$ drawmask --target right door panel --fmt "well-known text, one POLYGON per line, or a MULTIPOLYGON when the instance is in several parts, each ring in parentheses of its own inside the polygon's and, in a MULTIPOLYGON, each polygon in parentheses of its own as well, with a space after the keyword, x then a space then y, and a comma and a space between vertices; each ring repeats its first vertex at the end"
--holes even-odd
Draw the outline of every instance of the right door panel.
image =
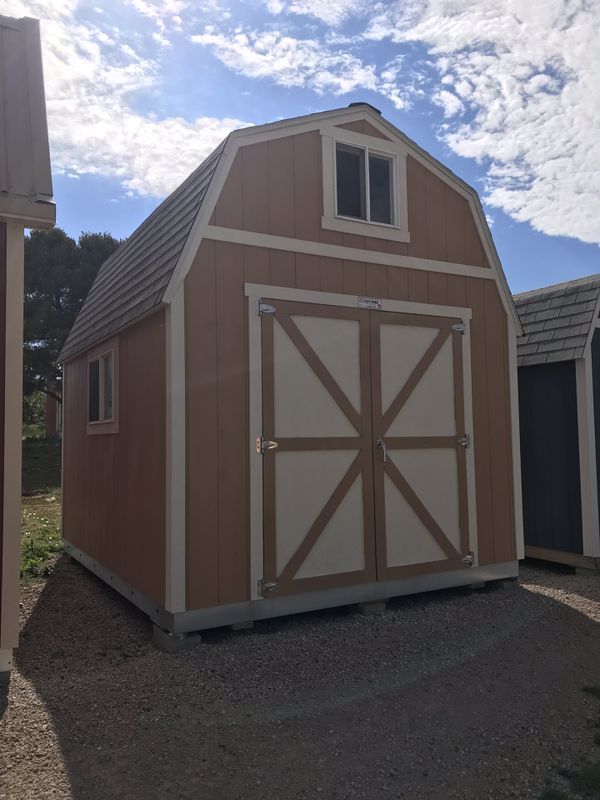
POLYGON ((384 580, 426 572, 467 567, 469 546, 465 425, 461 319, 379 312, 370 312, 374 453, 374 476, 378 579, 384 580))

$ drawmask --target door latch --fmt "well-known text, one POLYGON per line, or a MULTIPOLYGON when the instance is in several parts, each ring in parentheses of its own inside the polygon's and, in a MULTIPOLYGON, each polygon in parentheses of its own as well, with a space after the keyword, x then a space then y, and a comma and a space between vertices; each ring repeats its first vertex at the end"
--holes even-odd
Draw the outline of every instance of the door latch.
POLYGON ((466 331, 466 327, 464 323, 463 322, 459 322, 459 323, 454 324, 450 327, 453 331, 461 334, 464 335, 466 331))
POLYGON ((468 434, 466 434, 456 439, 456 444, 462 446, 466 449, 470 447, 471 442, 470 437, 468 434))
POLYGON ((461 562, 470 567, 472 567, 474 563, 474 555, 473 551, 469 551, 469 552, 461 557, 461 562))
POLYGON ((262 455, 266 451, 276 449, 278 446, 278 442, 270 440, 265 439, 261 436, 256 438, 256 443, 255 447, 257 454, 262 455))
POLYGON ((387 446, 384 439, 381 438, 377 440, 376 445, 382 452, 383 462, 387 462, 387 446))

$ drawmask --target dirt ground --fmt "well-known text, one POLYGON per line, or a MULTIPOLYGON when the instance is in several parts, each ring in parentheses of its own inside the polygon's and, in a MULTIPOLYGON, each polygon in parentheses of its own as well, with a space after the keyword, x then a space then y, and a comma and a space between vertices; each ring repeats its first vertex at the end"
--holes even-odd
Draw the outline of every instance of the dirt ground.
POLYGON ((364 616, 349 608, 258 623, 252 631, 215 631, 194 649, 175 655, 160 653, 150 643, 150 625, 143 615, 79 566, 62 557, 49 579, 28 584, 22 593, 23 633, 9 692, 0 709, 0 792, 1 800, 88 799, 294 800, 298 798, 358 799, 537 798, 559 769, 600 758, 592 726, 600 714, 600 702, 581 688, 600 684, 600 577, 579 577, 546 569, 524 567, 520 587, 472 592, 458 590, 396 600, 382 615, 364 616))

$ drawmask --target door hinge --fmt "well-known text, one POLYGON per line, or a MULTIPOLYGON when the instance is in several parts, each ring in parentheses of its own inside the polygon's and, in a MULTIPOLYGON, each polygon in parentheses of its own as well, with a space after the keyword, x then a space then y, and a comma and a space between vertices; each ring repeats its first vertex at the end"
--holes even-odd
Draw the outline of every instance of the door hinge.
POLYGON ((466 327, 464 323, 460 322, 452 325, 451 328, 454 332, 457 332, 463 335, 464 335, 466 331, 466 327))
POLYGON ((279 586, 278 582, 272 581, 267 581, 263 578, 264 579, 259 579, 257 586, 259 595, 264 596, 279 586))
POLYGON ((275 307, 260 300, 258 306, 258 316, 267 315, 273 315, 277 312, 275 307))
POLYGON ((263 455, 265 451, 276 449, 278 446, 278 442, 270 440, 264 439, 261 435, 255 439, 256 441, 255 447, 257 454, 263 455))
POLYGON ((472 567, 474 563, 474 555, 473 551, 469 551, 469 552, 461 557, 461 561, 466 565, 470 567, 472 567))
POLYGON ((471 442, 470 437, 468 434, 466 434, 456 439, 456 444, 462 446, 466 449, 470 447, 471 442))

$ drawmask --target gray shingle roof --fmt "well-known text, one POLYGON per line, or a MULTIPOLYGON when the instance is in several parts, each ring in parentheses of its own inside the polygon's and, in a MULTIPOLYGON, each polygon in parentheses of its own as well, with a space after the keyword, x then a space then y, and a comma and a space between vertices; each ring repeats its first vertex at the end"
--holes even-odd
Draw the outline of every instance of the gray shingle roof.
POLYGON ((226 138, 189 177, 172 193, 157 208, 107 260, 100 269, 68 336, 59 359, 64 361, 102 341, 160 304, 217 167, 226 143, 226 138))
POLYGON ((600 275, 591 276, 515 295, 514 298, 524 331, 524 336, 517 340, 517 360, 519 366, 530 365, 581 358, 594 318, 600 295, 600 275))

